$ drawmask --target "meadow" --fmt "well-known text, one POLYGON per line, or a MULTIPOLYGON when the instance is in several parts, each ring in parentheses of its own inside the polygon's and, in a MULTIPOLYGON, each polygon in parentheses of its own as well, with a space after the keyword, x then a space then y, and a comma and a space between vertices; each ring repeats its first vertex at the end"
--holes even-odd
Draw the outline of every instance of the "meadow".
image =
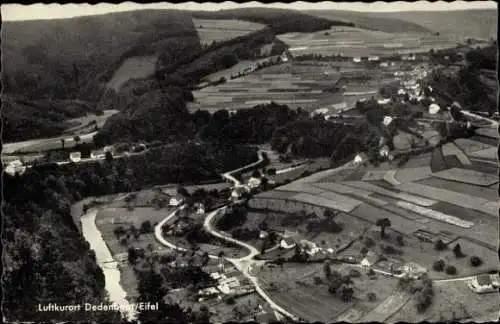
POLYGON ((215 41, 216 42, 224 41, 248 34, 255 31, 260 30, 266 27, 265 25, 241 20, 231 19, 203 19, 193 18, 193 23, 200 39, 201 44, 208 45, 215 41))

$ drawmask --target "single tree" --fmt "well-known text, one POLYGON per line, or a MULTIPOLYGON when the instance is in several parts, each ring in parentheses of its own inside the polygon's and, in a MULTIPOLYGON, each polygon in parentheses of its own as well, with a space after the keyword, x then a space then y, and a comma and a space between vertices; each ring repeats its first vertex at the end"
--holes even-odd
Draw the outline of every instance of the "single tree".
POLYGON ((446 249, 447 246, 446 245, 441 239, 439 239, 435 242, 434 247, 434 249, 438 251, 442 251, 446 249))
POLYGON ((455 266, 451 265, 448 265, 445 270, 446 274, 450 275, 454 275, 457 274, 457 270, 455 266))
POLYGON ((73 139, 76 145, 77 145, 79 144, 81 140, 80 136, 77 135, 73 137, 73 139))
POLYGON ((383 219, 378 219, 376 222, 376 226, 380 227, 381 229, 381 230, 380 234, 381 238, 385 238, 385 230, 386 228, 391 226, 391 221, 387 218, 381 218, 383 219))
POLYGON ((444 270, 445 264, 444 260, 440 259, 440 260, 434 262, 433 267, 434 270, 440 272, 444 270))
POLYGON ((327 279, 330 278, 332 273, 329 260, 325 261, 323 268, 324 274, 327 279))
POLYGON ((60 140, 62 148, 63 150, 65 147, 65 140, 66 139, 62 138, 60 140))
POLYGON ((461 247, 459 243, 458 243, 454 246, 453 251, 453 252, 456 258, 461 258, 465 256, 463 253, 461 249, 461 247))
POLYGON ((368 293, 367 294, 367 299, 372 302, 375 301, 376 301, 377 298, 375 293, 374 292, 370 292, 368 293))
POLYGON ((473 256, 470 258, 470 262, 471 266, 476 267, 481 266, 483 262, 481 258, 477 256, 473 256))

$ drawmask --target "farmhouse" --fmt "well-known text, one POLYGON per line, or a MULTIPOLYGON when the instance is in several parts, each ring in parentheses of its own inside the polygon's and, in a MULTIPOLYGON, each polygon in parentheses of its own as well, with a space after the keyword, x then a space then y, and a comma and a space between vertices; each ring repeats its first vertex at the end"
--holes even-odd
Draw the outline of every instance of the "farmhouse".
POLYGON ((96 150, 91 152, 90 157, 93 159, 97 159, 104 158, 105 154, 104 151, 96 150))
POLYGON ((169 205, 173 207, 177 207, 183 203, 183 199, 180 197, 172 197, 169 202, 169 205))
POLYGON ((362 62, 361 61, 361 58, 359 57, 354 57, 353 60, 353 62, 358 63, 362 62))
POLYGON ((252 177, 248 180, 248 184, 247 185, 250 189, 254 189, 259 187, 261 183, 261 179, 253 177, 252 177))
POLYGON ((11 162, 10 162, 6 168, 5 167, 5 172, 6 172, 10 175, 14 176, 17 172, 20 176, 21 175, 25 172, 26 168, 20 160, 15 160, 11 162))
POLYGON ((232 290, 240 286, 240 283, 237 277, 229 277, 229 278, 225 278, 221 280, 219 280, 219 284, 217 287, 222 293, 227 294, 231 294, 232 290))
POLYGON ((74 152, 70 153, 70 159, 71 161, 76 163, 80 161, 81 161, 81 152, 74 152))
POLYGON ((379 258, 377 257, 379 256, 374 253, 371 253, 369 252, 366 257, 361 260, 360 264, 364 267, 370 267, 377 263, 377 262, 379 258))
POLYGON ((283 238, 280 243, 280 247, 284 249, 290 249, 295 247, 296 245, 295 241, 291 238, 283 238))
POLYGON ((368 61, 377 61, 379 60, 379 56, 369 56, 368 59, 368 61))
POLYGON ((387 104, 391 102, 391 99, 389 98, 385 99, 380 99, 378 100, 378 104, 383 105, 387 104))
POLYGON ((264 239, 269 236, 268 232, 264 231, 260 231, 259 236, 260 239, 264 239))
POLYGON ((496 275, 484 274, 482 275, 476 276, 468 285, 470 289, 477 293, 486 293, 498 291, 498 289, 500 286, 500 279, 498 278, 498 274, 496 275))
POLYGON ((423 274, 427 273, 427 269, 423 267, 416 263, 410 262, 404 265, 403 264, 402 270, 405 274, 412 278, 416 278, 416 279, 420 278, 423 274))

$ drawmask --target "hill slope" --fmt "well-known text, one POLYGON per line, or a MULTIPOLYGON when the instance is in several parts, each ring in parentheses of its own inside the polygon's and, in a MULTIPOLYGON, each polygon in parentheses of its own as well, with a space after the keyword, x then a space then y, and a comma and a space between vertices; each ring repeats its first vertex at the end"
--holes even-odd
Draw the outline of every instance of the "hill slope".
POLYGON ((311 10, 306 13, 319 17, 331 20, 346 21, 354 23, 357 27, 365 29, 374 30, 390 33, 423 33, 425 34, 432 33, 432 30, 428 29, 416 22, 406 21, 397 17, 375 17, 374 13, 369 13, 333 10, 311 10))
POLYGON ((158 53, 163 61, 174 61, 179 54, 179 49, 199 46, 199 39, 189 14, 180 11, 166 10, 145 10, 138 11, 114 13, 96 16, 89 16, 65 19, 4 22, 2 28, 2 50, 5 70, 8 92, 36 98, 44 96, 52 96, 63 99, 90 96, 93 100, 99 81, 108 81, 115 69, 128 57, 158 53))
POLYGON ((496 38, 497 30, 498 14, 496 10, 458 10, 460 11, 432 12, 402 12, 380 13, 373 13, 373 16, 383 18, 399 19, 418 24, 426 28, 439 33, 444 36, 448 36, 455 37, 459 39, 469 38, 467 37, 475 38, 488 39, 492 37, 496 38))

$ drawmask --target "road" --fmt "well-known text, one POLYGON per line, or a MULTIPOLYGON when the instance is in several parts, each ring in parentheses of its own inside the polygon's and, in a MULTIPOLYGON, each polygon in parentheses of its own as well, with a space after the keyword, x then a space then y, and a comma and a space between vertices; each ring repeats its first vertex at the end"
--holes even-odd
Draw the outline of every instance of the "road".
POLYGON ((238 187, 242 185, 240 181, 235 178, 232 174, 236 173, 245 169, 248 168, 258 165, 258 164, 263 162, 264 158, 263 153, 265 152, 263 151, 259 151, 258 154, 259 159, 255 162, 244 166, 235 170, 229 171, 221 175, 223 178, 229 181, 234 183, 234 187, 238 187))
POLYGON ((490 124, 491 122, 491 127, 495 127, 498 128, 499 124, 500 123, 492 119, 478 115, 466 110, 461 110, 461 111, 464 115, 478 119, 488 121, 490 124))

